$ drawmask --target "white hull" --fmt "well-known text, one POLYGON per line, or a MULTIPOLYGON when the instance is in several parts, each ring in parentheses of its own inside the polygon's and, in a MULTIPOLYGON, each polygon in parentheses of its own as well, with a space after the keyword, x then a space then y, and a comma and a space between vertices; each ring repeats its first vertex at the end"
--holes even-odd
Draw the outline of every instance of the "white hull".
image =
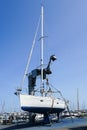
POLYGON ((65 109, 65 105, 64 101, 63 101, 60 99, 55 98, 51 97, 45 97, 37 96, 33 95, 35 96, 29 95, 24 95, 20 94, 20 101, 21 107, 23 110, 35 113, 48 113, 46 112, 53 113, 59 113, 65 109))

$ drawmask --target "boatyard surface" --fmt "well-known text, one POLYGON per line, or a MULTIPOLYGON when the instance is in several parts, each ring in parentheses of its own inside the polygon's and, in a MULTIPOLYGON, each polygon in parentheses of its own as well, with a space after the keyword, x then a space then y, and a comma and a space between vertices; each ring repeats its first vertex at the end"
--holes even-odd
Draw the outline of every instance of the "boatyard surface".
POLYGON ((73 123, 71 119, 64 119, 57 123, 55 122, 51 124, 43 125, 40 124, 40 125, 37 124, 33 125, 26 123, 19 123, 8 125, 10 124, 6 125, 0 125, 0 130, 78 130, 76 129, 81 130, 87 130, 87 118, 74 118, 73 121, 73 123))

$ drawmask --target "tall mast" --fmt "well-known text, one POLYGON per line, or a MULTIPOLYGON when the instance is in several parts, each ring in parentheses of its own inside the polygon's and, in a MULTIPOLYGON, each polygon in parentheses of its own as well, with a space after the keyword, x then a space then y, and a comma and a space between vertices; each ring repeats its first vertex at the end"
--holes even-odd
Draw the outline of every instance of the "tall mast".
POLYGON ((44 13, 43 6, 41 6, 41 93, 43 97, 43 94, 44 85, 43 80, 43 46, 44 34, 43 25, 44 27, 43 23, 44 19, 43 17, 44 13))

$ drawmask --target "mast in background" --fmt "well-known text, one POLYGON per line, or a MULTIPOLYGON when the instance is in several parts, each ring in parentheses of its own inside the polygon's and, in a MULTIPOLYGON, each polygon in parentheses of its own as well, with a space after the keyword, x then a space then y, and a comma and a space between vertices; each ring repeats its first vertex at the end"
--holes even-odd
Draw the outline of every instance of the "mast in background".
POLYGON ((77 109, 79 113, 79 91, 77 87, 77 109))

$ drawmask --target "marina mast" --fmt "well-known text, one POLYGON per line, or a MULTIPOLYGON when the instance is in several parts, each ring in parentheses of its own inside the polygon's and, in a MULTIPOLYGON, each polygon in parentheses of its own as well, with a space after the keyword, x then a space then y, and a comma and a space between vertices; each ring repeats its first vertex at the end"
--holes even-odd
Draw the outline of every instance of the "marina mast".
POLYGON ((79 91, 77 87, 77 109, 79 113, 79 91))

